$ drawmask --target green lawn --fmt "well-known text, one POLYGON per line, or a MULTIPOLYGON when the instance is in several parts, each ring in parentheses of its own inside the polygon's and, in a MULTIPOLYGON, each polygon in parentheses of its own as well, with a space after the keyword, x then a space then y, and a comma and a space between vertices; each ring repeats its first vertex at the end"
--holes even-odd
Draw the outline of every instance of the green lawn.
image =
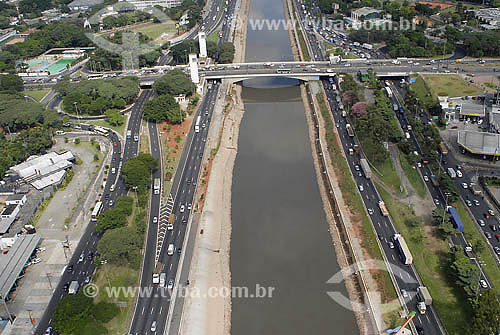
POLYGON ((217 30, 213 32, 207 37, 207 41, 211 41, 217 43, 219 37, 220 29, 217 30))
MULTIPOLYGON (((500 269, 496 262, 491 250, 488 246, 484 245, 484 250, 475 250, 476 254, 484 265, 483 270, 493 285, 493 288, 497 294, 500 294, 500 269)), ((463 203, 459 201, 457 210, 464 225, 464 234, 467 240, 473 245, 475 244, 474 242, 479 240, 484 241, 482 234, 473 220, 466 209, 463 203)))
POLYGON ((23 94, 26 96, 32 97, 34 99, 39 102, 40 102, 43 97, 51 90, 49 89, 40 89, 36 90, 27 90, 23 91, 23 94))
POLYGON ((394 191, 399 193, 401 190, 401 182, 393 166, 393 161, 388 157, 383 164, 374 164, 376 169, 374 171, 377 175, 387 186, 391 187, 394 191))
POLYGON ((402 168, 408 180, 412 186, 416 191, 418 195, 421 199, 425 198, 426 194, 426 187, 422 178, 415 166, 410 165, 407 160, 405 156, 400 151, 399 155, 402 168))
POLYGON ((431 91, 434 98, 437 99, 437 96, 442 96, 457 97, 469 95, 473 95, 482 93, 482 90, 475 86, 467 82, 462 79, 457 75, 444 75, 440 74, 436 75, 432 74, 433 75, 424 75, 422 76, 431 91))
POLYGON ((348 53, 342 58, 347 59, 358 59, 359 57, 352 53, 348 53))
POLYGON ((469 335, 468 326, 470 322, 470 313, 469 304, 463 294, 449 283, 446 271, 447 265, 447 257, 449 249, 448 244, 443 240, 435 237, 432 232, 428 231, 423 235, 421 228, 411 229, 404 223, 405 219, 415 216, 413 212, 406 203, 403 203, 395 199, 379 185, 377 183, 377 188, 389 211, 396 230, 403 235, 408 246, 411 251, 414 264, 424 284, 428 288, 430 293, 433 298, 433 304, 437 312, 449 334, 460 335, 469 335))
POLYGON ((125 129, 125 122, 120 126, 112 126, 105 120, 96 120, 92 121, 87 121, 87 123, 104 127, 110 128, 122 135, 124 135, 125 129))
POLYGON ((436 101, 433 99, 432 95, 429 95, 429 90, 428 90, 422 77, 418 75, 415 79, 415 82, 411 84, 411 87, 416 94, 419 99, 419 101, 423 102, 425 106, 427 106, 434 105, 436 101))
POLYGON ((145 25, 135 28, 132 29, 133 32, 140 32, 144 34, 154 40, 155 39, 159 37, 164 33, 167 33, 168 35, 172 35, 176 33, 177 31, 175 27, 175 23, 171 22, 167 22, 163 23, 160 23, 145 25))

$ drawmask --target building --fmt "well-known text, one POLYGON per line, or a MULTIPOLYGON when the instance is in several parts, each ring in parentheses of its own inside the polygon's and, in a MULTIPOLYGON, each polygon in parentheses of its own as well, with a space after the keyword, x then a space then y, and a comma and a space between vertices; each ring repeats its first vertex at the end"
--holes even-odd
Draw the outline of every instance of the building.
POLYGON ((496 27, 496 29, 500 29, 500 9, 498 8, 488 8, 484 9, 472 10, 474 13, 476 19, 477 19, 488 27, 496 27))
POLYGON ((14 204, 9 204, 11 205, 6 205, 0 214, 1 219, 11 219, 11 218, 15 219, 20 210, 21 206, 22 205, 14 204))
POLYGON ((484 132, 473 131, 463 130, 459 130, 458 135, 457 143, 464 151, 477 155, 482 155, 484 159, 488 156, 494 156, 497 160, 500 155, 500 134, 495 134, 484 132))
POLYGON ((72 11, 84 11, 96 5, 100 4, 104 2, 104 0, 75 0, 68 4, 69 9, 72 11))
POLYGON ((489 121, 490 131, 493 132, 500 133, 500 105, 493 105, 491 110, 489 114, 489 121))
POLYGON ((478 100, 467 100, 461 99, 456 102, 456 109, 459 114, 459 119, 470 118, 484 118, 486 115, 486 106, 482 101, 478 100))
POLYGON ((362 21, 376 19, 380 18, 380 15, 381 11, 373 8, 368 7, 364 7, 352 11, 351 13, 351 17, 353 20, 362 21))
POLYGON ((184 103, 186 100, 186 95, 182 94, 180 95, 178 95, 174 96, 175 101, 178 103, 184 103))
POLYGON ((15 286, 17 281, 24 273, 24 271, 30 259, 35 253, 36 249, 41 242, 41 237, 37 234, 25 234, 10 238, 0 238, 0 298, 4 301, 8 300, 9 294, 15 286))
POLYGON ((21 205, 21 206, 25 204, 27 200, 27 198, 26 194, 15 194, 8 196, 8 197, 6 201, 6 205, 16 204, 17 205, 21 205))
POLYGON ((15 30, 11 28, 7 28, 9 29, 4 29, 0 30, 0 43, 1 43, 7 40, 12 37, 13 37, 17 34, 16 30, 15 30))
POLYGON ((178 6, 182 3, 182 0, 142 0, 144 1, 138 0, 140 1, 129 1, 127 2, 135 6, 137 10, 144 10, 142 9, 158 6, 165 8, 170 8, 178 6))

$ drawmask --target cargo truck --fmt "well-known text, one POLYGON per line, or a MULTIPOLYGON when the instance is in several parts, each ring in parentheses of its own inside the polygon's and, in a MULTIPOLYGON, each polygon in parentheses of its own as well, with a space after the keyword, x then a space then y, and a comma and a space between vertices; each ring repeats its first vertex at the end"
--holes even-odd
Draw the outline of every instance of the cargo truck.
POLYGON ((445 144, 443 143, 445 142, 440 142, 439 148, 440 152, 444 155, 447 155, 448 154, 448 150, 445 144))
POLYGON ((364 174, 367 179, 369 179, 372 177, 372 173, 368 163, 366 159, 365 158, 361 158, 363 159, 360 159, 360 164, 364 174))
POLYGON ((398 248, 402 260, 405 265, 409 265, 412 264, 413 260, 411 253, 402 235, 398 234, 394 234, 394 240, 395 244, 398 248))
POLYGON ((352 128, 350 124, 346 124, 346 129, 349 136, 350 137, 354 137, 354 133, 352 128))
POLYGON ((452 168, 448 168, 447 170, 448 174, 452 180, 453 179, 456 178, 456 173, 454 169, 452 168))
POLYGON ((425 286, 419 286, 417 289, 418 302, 417 307, 419 310, 420 314, 425 314, 428 306, 432 305, 432 298, 428 290, 425 286))
POLYGON ((156 194, 156 195, 160 193, 160 190, 161 182, 160 178, 155 178, 154 181, 154 194, 156 194))
POLYGON ((379 201, 378 204, 380 210, 383 216, 389 216, 389 213, 385 205, 384 201, 379 201))
POLYGON ((79 288, 79 284, 78 281, 72 281, 69 286, 68 291, 69 294, 75 294, 77 293, 79 288))
POLYGON ((449 206, 447 207, 447 211, 450 215, 450 220, 454 228, 458 230, 459 232, 463 232, 464 231, 464 227, 462 222, 457 211, 453 207, 449 206))

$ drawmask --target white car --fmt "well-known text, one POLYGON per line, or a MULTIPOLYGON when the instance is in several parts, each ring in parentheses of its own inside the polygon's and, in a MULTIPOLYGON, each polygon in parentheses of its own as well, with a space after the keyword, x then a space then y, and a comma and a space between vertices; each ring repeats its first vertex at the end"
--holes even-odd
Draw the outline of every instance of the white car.
POLYGON ((30 263, 33 264, 37 264, 41 262, 43 260, 41 258, 37 258, 35 259, 30 263))
POLYGON ((424 175, 423 178, 425 182, 428 182, 429 180, 428 176, 426 175, 424 175))
POLYGON ((173 289, 174 284, 174 280, 173 279, 169 279, 167 286, 167 289, 171 289, 169 290, 173 289))
POLYGON ((468 187, 467 183, 462 183, 462 187, 465 189, 469 188, 468 187))
POLYGON ((486 281, 481 279, 480 282, 481 287, 485 289, 489 288, 488 287, 487 283, 486 282, 486 281))
POLYGON ((401 289, 401 293, 404 298, 407 298, 409 296, 407 291, 405 289, 401 289))
POLYGON ((83 252, 82 252, 78 260, 78 264, 79 263, 84 261, 84 256, 85 256, 83 252))
POLYGON ((188 203, 187 208, 189 210, 193 209, 192 208, 192 204, 190 203, 188 203))
POLYGON ((116 173, 116 169, 114 167, 111 169, 111 173, 114 174, 116 173))
POLYGON ((159 275, 158 273, 154 273, 152 279, 152 283, 155 284, 159 284, 159 275))
POLYGON ((173 224, 168 224, 167 226, 167 230, 170 231, 174 230, 173 229, 173 224))
POLYGON ((186 206, 182 205, 180 207, 180 211, 182 214, 185 210, 185 207, 186 206))
POLYGON ((360 184, 359 187, 359 189, 361 192, 365 190, 364 189, 363 185, 360 184))
POLYGON ((461 178, 463 175, 461 171, 457 170, 456 173, 457 177, 461 178))
POLYGON ((368 208, 368 211, 369 215, 373 215, 374 212, 372 208, 368 208))
POLYGON ((153 218, 152 222, 156 224, 158 222, 158 218, 156 216, 154 217, 153 218))

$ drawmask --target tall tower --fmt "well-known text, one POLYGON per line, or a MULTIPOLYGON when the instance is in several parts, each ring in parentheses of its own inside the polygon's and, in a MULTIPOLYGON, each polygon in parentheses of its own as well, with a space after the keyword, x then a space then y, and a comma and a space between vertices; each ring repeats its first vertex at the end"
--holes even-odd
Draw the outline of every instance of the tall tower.
POLYGON ((199 48, 200 52, 199 57, 202 58, 206 58, 207 56, 206 38, 206 34, 204 32, 200 32, 198 36, 199 38, 199 48))
POLYGON ((199 84, 200 81, 199 80, 198 68, 197 55, 195 54, 189 54, 189 63, 190 69, 191 79, 194 84, 199 84))

